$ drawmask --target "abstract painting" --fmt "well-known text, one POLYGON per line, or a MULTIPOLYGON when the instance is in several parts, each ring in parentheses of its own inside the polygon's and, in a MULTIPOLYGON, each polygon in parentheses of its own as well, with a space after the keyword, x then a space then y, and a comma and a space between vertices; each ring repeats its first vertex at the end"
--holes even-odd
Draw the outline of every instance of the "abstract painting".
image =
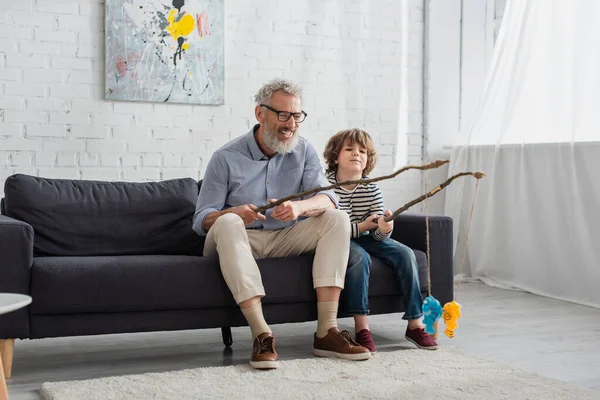
POLYGON ((224 0, 106 0, 106 18, 105 99, 110 100, 119 100, 218 105, 224 104, 224 0))

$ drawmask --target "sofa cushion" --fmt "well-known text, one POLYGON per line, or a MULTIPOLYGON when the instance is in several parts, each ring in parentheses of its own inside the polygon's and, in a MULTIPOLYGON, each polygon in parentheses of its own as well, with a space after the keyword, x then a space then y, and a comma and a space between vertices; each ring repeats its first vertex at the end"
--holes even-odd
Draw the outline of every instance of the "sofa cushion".
POLYGON ((203 241, 192 231, 192 220, 198 193, 197 181, 189 178, 143 183, 50 179, 19 174, 8 177, 5 183, 5 207, 6 215, 30 224, 35 230, 34 250, 36 255, 73 256, 108 255, 165 254, 201 255, 203 241))
POLYGON ((53 314, 171 310, 216 307, 226 305, 235 305, 220 272, 219 264, 202 257, 169 255, 144 255, 140 256, 55 257, 35 257, 32 265, 31 295, 34 300, 31 306, 31 314, 53 314))
MULTIPOLYGON (((31 314, 56 314, 145 311, 197 309, 236 306, 223 278, 217 261, 205 257, 156 255, 152 256, 84 257, 34 257, 32 270, 31 293, 33 299, 31 314)), ((313 255, 305 255, 300 257, 260 259, 258 263, 267 295, 262 301, 266 304, 316 302, 311 275, 313 255)), ((370 284, 370 296, 399 295, 399 291, 391 269, 383 264, 379 259, 374 259, 370 284)), ((416 252, 419 263, 422 287, 426 286, 426 265, 423 252, 416 252)))

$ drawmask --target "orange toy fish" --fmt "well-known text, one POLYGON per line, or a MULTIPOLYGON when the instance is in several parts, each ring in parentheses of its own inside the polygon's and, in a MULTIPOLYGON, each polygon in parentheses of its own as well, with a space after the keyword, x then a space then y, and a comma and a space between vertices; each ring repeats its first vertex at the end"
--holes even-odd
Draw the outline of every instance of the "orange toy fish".
POLYGON ((461 307, 460 304, 455 301, 453 301, 445 304, 442 310, 442 314, 446 327, 444 333, 450 338, 454 338, 454 330, 458 328, 457 320, 460 318, 460 311, 461 307))

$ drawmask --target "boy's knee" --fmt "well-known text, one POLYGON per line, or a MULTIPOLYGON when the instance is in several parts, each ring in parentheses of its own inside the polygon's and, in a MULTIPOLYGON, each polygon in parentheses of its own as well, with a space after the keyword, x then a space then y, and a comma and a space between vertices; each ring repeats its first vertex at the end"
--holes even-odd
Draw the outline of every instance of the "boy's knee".
POLYGON ((399 243, 396 247, 396 251, 398 255, 405 259, 416 259, 414 252, 411 248, 405 245, 399 243))

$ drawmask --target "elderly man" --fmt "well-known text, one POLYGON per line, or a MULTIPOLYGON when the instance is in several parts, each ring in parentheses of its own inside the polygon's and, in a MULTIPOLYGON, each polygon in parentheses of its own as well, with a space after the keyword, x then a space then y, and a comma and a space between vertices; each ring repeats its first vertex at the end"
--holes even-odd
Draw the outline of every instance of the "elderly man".
POLYGON ((252 333, 253 347, 250 363, 252 367, 260 369, 278 368, 278 356, 273 335, 263 316, 261 300, 265 293, 260 274, 255 258, 293 256, 314 251, 313 281, 317 296, 318 318, 313 351, 314 355, 355 360, 367 359, 372 355, 367 349, 356 344, 346 332, 342 333, 337 327, 338 300, 344 282, 349 250, 350 224, 347 214, 337 209, 337 198, 332 191, 319 192, 310 198, 298 201, 288 201, 262 214, 255 211, 258 205, 327 184, 315 149, 297 131, 307 115, 302 109, 302 89, 292 82, 281 79, 274 79, 263 86, 256 95, 255 116, 259 123, 246 134, 228 143, 213 154, 207 168, 197 203, 193 226, 198 235, 206 235, 204 255, 209 257, 218 255, 223 276, 235 300, 247 321, 252 333))

